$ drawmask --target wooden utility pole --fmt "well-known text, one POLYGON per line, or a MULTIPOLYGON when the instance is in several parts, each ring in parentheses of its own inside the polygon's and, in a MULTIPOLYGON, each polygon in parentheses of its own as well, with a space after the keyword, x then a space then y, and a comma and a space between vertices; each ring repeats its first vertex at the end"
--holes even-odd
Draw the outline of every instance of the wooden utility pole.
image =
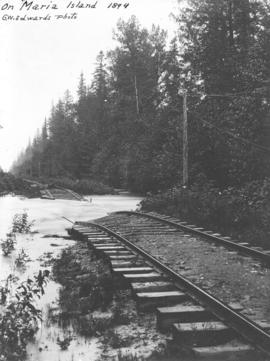
POLYGON ((182 94, 183 96, 183 187, 187 187, 188 185, 188 128, 187 109, 187 92, 185 89, 182 94))
POLYGON ((137 77, 135 74, 134 79, 135 94, 136 102, 136 108, 137 116, 139 116, 139 103, 138 94, 137 81, 137 77))
POLYGON ((40 178, 41 174, 41 163, 42 162, 38 161, 38 175, 40 178))

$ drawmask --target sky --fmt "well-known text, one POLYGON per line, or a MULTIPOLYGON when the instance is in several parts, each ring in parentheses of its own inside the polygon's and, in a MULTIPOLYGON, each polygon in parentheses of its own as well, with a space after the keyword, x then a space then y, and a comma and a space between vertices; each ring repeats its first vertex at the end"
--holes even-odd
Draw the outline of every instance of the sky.
MULTIPOLYGON (((112 37, 112 30, 116 28, 116 24, 119 18, 127 19, 132 15, 136 15, 142 25, 148 28, 153 24, 158 24, 168 32, 171 38, 177 28, 170 14, 178 11, 177 0, 119 0, 118 3, 125 4, 130 3, 126 9, 122 6, 118 9, 106 8, 112 2, 108 0, 98 0, 96 8, 76 9, 66 9, 71 0, 0 0, 0 125, 4 128, 0 128, 0 165, 4 170, 8 170, 12 163, 33 137, 44 121, 45 117, 49 116, 52 104, 62 97, 68 88, 75 97, 80 75, 82 71, 89 85, 96 61, 97 54, 101 50, 105 51, 114 48, 116 44, 112 37), (47 14, 51 16, 51 21, 28 21, 4 20, 7 16, 46 16, 47 14), (77 19, 55 19, 55 15, 71 14, 77 11, 77 19), (20 9, 24 1, 34 2, 29 11, 25 5, 21 11, 20 9), (44 5, 43 9, 33 10, 34 5, 44 5), (57 4, 58 10, 50 8, 54 3, 57 4)), ((95 0, 80 1, 81 4, 94 4, 95 0)), ((72 4, 78 4, 78 0, 73 0, 72 4)))

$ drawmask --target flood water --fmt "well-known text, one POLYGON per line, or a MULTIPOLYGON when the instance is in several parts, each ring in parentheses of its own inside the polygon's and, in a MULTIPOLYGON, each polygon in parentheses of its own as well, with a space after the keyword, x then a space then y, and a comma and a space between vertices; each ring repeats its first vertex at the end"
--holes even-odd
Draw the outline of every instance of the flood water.
MULTIPOLYGON (((27 212, 30 220, 35 220, 32 229, 35 233, 23 235, 17 235, 16 249, 8 256, 3 256, 0 250, 0 280, 5 280, 8 275, 14 272, 22 280, 31 277, 41 269, 51 269, 51 264, 47 260, 59 256, 62 250, 72 245, 74 241, 62 238, 67 235, 66 229, 72 225, 64 217, 74 221, 86 221, 102 217, 111 212, 122 210, 135 210, 141 199, 130 195, 87 196, 88 201, 57 200, 28 199, 21 197, 7 196, 0 198, 0 239, 4 239, 6 235, 10 230, 13 216, 17 213, 27 212), (22 248, 28 256, 30 260, 23 269, 15 266, 15 260, 22 248)), ((28 361, 85 361, 96 361, 99 357, 98 339, 86 339, 76 334, 72 327, 63 330, 59 325, 48 322, 47 312, 58 308, 58 297, 60 285, 50 280, 46 287, 45 292, 38 305, 43 311, 43 320, 33 342, 28 345, 28 361), (61 340, 70 335, 72 340, 67 350, 61 350, 57 343, 57 339, 61 340)))

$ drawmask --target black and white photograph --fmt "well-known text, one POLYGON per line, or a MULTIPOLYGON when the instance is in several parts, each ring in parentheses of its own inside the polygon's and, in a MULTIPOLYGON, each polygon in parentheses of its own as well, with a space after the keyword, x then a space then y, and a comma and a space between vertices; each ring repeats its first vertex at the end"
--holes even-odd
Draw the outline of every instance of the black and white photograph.
POLYGON ((270 361, 270 0, 0 0, 0 361, 270 361))

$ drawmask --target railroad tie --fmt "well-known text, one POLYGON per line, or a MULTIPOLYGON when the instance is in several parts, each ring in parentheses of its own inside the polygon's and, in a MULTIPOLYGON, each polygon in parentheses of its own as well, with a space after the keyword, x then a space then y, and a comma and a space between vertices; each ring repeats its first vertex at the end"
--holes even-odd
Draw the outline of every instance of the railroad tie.
POLYGON ((256 351, 250 345, 239 343, 237 345, 233 345, 228 343, 223 345, 203 347, 193 347, 192 350, 195 356, 196 357, 201 359, 218 361, 216 360, 223 360, 244 359, 244 357, 248 357, 248 360, 251 360, 251 356, 254 361, 258 355, 256 351))
POLYGON ((99 239, 102 240, 106 239, 110 239, 110 237, 107 237, 109 236, 101 233, 99 234, 94 234, 87 232, 82 232, 83 236, 85 236, 89 239, 91 240, 91 239, 95 240, 99 239))
POLYGON ((191 346, 200 346, 218 345, 223 344, 232 340, 236 337, 236 333, 229 327, 222 322, 218 321, 206 321, 202 322, 173 323, 172 327, 173 338, 176 343, 191 346))
POLYGON ((97 250, 106 252, 104 251, 117 251, 117 252, 121 250, 126 250, 126 248, 120 245, 116 244, 107 244, 103 245, 105 244, 101 245, 94 245, 94 248, 97 250))
MULTIPOLYGON (((90 228, 82 227, 84 228, 78 227, 73 227, 71 230, 71 234, 75 236, 75 237, 81 239, 79 240, 83 240, 87 234, 92 234, 90 228)), ((101 234, 103 233, 98 233, 101 234)))
POLYGON ((153 284, 153 282, 163 281, 167 281, 167 278, 163 275, 157 272, 151 267, 134 267, 129 268, 112 268, 116 274, 121 274, 127 281, 131 283, 131 286, 134 290, 134 282, 135 284, 135 290, 138 284, 143 285, 144 290, 148 287, 154 288, 156 292, 151 291, 149 292, 134 292, 134 296, 139 310, 153 309, 153 308, 167 304, 167 305, 174 304, 178 302, 186 301, 188 298, 184 293, 178 290, 170 291, 162 291, 164 287, 168 288, 175 288, 172 284, 165 283, 159 284, 153 284))
POLYGON ((155 270, 151 267, 144 266, 138 266, 130 265, 130 267, 119 267, 119 265, 114 265, 116 266, 112 266, 113 272, 116 274, 123 274, 123 273, 127 274, 150 273, 154 271, 155 270))
MULTIPOLYGON (((158 328, 162 331, 168 331, 174 323, 199 322, 210 321, 218 320, 210 311, 199 305, 193 304, 185 305, 179 304, 169 307, 163 307, 157 308, 157 324, 158 328)), ((228 305, 236 311, 240 311, 244 308, 239 304, 233 303, 228 305)))
MULTIPOLYGON (((77 225, 74 225, 73 228, 74 230, 82 232, 85 231, 89 231, 90 233, 91 229, 89 227, 77 225)), ((101 233, 100 231, 99 233, 101 233)))
POLYGON ((253 246, 252 245, 252 249, 253 249, 260 252, 264 252, 265 254, 265 250, 261 247, 257 246, 259 247, 253 246))
POLYGON ((111 260, 111 264, 112 272, 116 266, 116 268, 126 268, 127 268, 127 269, 134 266, 134 263, 127 260, 128 261, 122 260, 111 260))
POLYGON ((104 255, 109 256, 123 256, 121 257, 128 256, 133 256, 133 254, 129 251, 125 249, 121 250, 105 250, 103 249, 102 251, 104 255))
POLYGON ((173 290, 175 291, 169 291, 143 292, 139 292, 135 294, 135 299, 137 306, 139 310, 153 310, 160 306, 171 305, 178 304, 176 303, 186 302, 189 298, 186 293, 184 293, 178 290, 173 290))
POLYGON ((91 239, 87 238, 87 241, 93 245, 93 246, 97 245, 101 245, 103 244, 107 245, 108 244, 122 244, 116 240, 113 239, 109 237, 107 238, 101 238, 103 239, 97 238, 91 239))
POLYGON ((142 273, 123 273, 122 275, 127 281, 132 282, 149 282, 162 281, 166 281, 168 278, 161 274, 157 272, 153 271, 154 272, 142 273))
POLYGON ((113 261, 122 260, 127 260, 136 259, 137 257, 136 255, 132 254, 128 254, 120 255, 122 254, 119 254, 115 255, 109 255, 110 260, 115 260, 113 261))
POLYGON ((117 242, 113 242, 112 240, 104 243, 104 241, 98 241, 90 242, 93 248, 111 247, 112 247, 116 246, 115 247, 119 246, 122 247, 121 243, 117 242))
POLYGON ((153 282, 155 281, 151 282, 131 282, 131 287, 134 293, 134 294, 148 292, 154 292, 169 291, 173 291, 177 290, 175 286, 170 282, 164 281, 159 281, 153 282))

